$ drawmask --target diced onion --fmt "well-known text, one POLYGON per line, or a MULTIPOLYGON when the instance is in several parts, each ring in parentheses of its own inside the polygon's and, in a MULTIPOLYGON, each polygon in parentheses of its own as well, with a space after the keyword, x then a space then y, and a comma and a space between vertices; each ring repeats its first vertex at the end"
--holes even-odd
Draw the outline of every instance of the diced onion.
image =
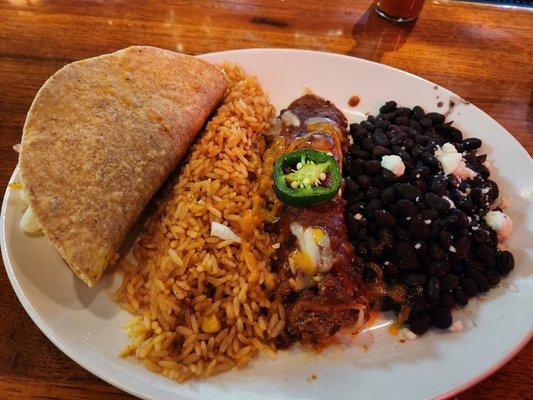
POLYGON ((25 212, 20 222, 20 226, 23 231, 28 234, 33 235, 37 235, 42 233, 40 224, 32 208, 28 207, 25 212))
POLYGON ((227 226, 223 224, 215 222, 211 222, 211 236, 214 236, 224 240, 230 240, 235 242, 240 243, 241 240, 239 236, 238 236, 227 226))

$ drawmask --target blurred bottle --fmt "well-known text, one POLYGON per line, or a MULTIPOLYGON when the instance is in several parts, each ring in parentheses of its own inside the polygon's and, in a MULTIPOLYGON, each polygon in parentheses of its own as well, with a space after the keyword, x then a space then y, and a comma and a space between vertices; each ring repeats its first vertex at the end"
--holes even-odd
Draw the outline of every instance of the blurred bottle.
POLYGON ((415 20, 419 15, 426 0, 376 0, 375 7, 377 14, 385 18, 394 22, 407 22, 415 20))

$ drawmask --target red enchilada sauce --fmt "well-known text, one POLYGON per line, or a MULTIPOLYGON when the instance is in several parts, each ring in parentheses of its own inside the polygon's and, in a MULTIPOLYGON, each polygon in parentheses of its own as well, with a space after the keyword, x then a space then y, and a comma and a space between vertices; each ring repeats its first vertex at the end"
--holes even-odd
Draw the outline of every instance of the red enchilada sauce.
MULTIPOLYGON (((284 332, 276 338, 277 345, 282 348, 297 340, 305 346, 319 349, 325 345, 329 339, 342 328, 354 325, 365 317, 364 312, 368 302, 361 276, 362 267, 349 240, 344 220, 345 201, 338 193, 333 199, 323 203, 304 207, 282 206, 276 228, 280 247, 276 254, 273 268, 278 275, 275 295, 285 307, 287 325, 284 332), (299 286, 295 282, 294 254, 306 257, 291 227, 294 223, 303 230, 311 228, 328 237, 328 267, 299 286)), ((292 103, 287 110, 282 110, 280 118, 281 122, 271 140, 270 152, 274 152, 278 157, 283 154, 301 148, 309 148, 332 153, 341 169, 343 156, 348 150, 349 146, 346 117, 332 103, 314 95, 305 95, 292 103)))

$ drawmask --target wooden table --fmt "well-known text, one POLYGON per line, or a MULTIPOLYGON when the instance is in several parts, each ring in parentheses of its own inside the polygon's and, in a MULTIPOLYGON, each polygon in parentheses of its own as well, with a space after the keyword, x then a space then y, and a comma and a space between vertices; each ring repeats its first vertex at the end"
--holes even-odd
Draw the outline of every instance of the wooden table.
MULTIPOLYGON (((533 89, 532 85, 533 13, 527 10, 442 1, 428 1, 418 22, 410 25, 393 25, 377 17, 370 6, 371 0, 320 1, 316 0, 275 0, 167 1, 161 2, 116 0, 103 2, 80 1, 0 0, 0 185, 2 194, 18 159, 11 146, 19 142, 26 113, 37 90, 48 77, 68 62, 109 52, 134 44, 147 44, 194 54, 230 49, 254 47, 289 47, 321 50, 357 56, 397 67, 431 80, 457 93, 486 111, 514 135, 529 152, 533 153, 533 89)), ((132 397, 100 380, 78 366, 59 351, 35 326, 19 304, 2 267, 0 276, 0 399, 124 399, 132 397)), ((462 399, 522 399, 533 392, 533 341, 497 373, 458 397, 462 399)))

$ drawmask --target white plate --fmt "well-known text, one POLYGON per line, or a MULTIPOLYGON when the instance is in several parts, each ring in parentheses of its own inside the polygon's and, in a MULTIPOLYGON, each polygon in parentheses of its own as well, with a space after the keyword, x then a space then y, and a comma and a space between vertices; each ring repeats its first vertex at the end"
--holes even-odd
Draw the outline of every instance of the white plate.
MULTIPOLYGON (((147 370, 136 361, 120 359, 117 354, 127 342, 121 325, 131 317, 110 300, 120 277, 109 272, 95 289, 89 289, 72 274, 55 250, 42 238, 30 238, 21 233, 18 224, 24 208, 16 191, 7 189, 1 212, 1 244, 4 263, 14 290, 29 315, 52 342, 77 363, 106 381, 131 393, 147 399, 355 399, 424 399, 450 396, 481 380, 511 358, 530 339, 533 328, 533 279, 532 274, 533 244, 533 165, 530 157, 514 138, 497 123, 475 106, 461 103, 450 115, 457 125, 471 136, 481 137, 485 142, 484 149, 495 166, 497 179, 511 206, 509 213, 515 223, 515 232, 510 243, 516 258, 516 270, 496 289, 478 300, 471 301, 466 310, 456 313, 466 326, 462 333, 428 333, 414 342, 402 343, 387 333, 386 323, 363 335, 349 346, 331 348, 319 355, 302 351, 296 347, 287 352, 280 352, 275 361, 261 357, 242 370, 229 372, 204 381, 181 385, 147 370), (315 373, 317 380, 307 379, 315 373), (363 344, 370 344, 367 351, 363 344)), ((305 88, 333 101, 353 120, 361 119, 365 112, 376 113, 378 106, 391 98, 406 106, 422 105, 427 111, 447 109, 449 98, 459 99, 454 94, 418 77, 380 64, 341 55, 295 50, 260 49, 230 51, 200 56, 211 62, 231 61, 240 64, 249 72, 258 76, 278 110, 303 93, 305 88), (358 107, 350 108, 346 102, 353 94, 362 98, 358 107), (445 107, 438 109, 437 101, 444 101, 445 107)))

